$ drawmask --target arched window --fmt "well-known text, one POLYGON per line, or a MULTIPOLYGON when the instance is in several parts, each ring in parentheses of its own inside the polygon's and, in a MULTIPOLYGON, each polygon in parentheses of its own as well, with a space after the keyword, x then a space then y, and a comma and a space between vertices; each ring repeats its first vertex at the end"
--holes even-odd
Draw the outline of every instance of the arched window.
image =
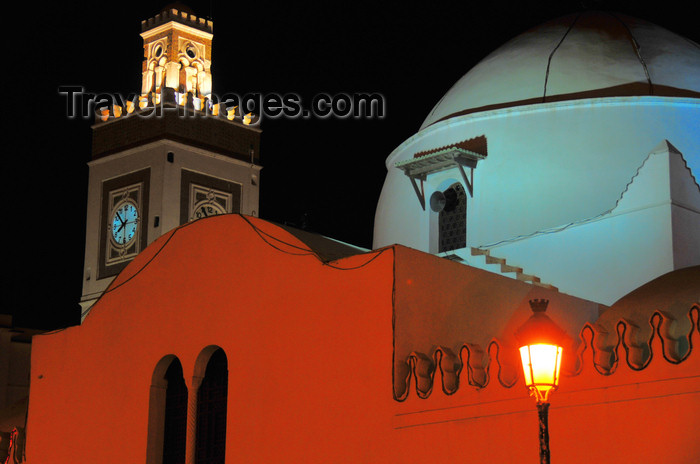
POLYGON ((150 394, 147 459, 147 464, 183 464, 185 460, 186 428, 187 420, 187 402, 188 390, 183 378, 183 371, 180 361, 173 355, 167 355, 160 360, 156 366, 152 377, 150 394))
POLYGON ((444 198, 444 203, 439 211, 439 237, 438 252, 446 252, 466 247, 466 218, 467 198, 466 191, 459 182, 453 184, 443 192, 444 198))
POLYGON ((204 377, 197 393, 197 414, 195 464, 224 464, 225 454, 228 383, 228 375, 227 358, 223 350, 217 348, 208 361, 204 377))
POLYGON ((176 358, 170 365, 165 375, 167 383, 165 405, 165 416, 163 450, 163 464, 183 464, 185 461, 185 456, 188 390, 183 378, 182 366, 176 358))

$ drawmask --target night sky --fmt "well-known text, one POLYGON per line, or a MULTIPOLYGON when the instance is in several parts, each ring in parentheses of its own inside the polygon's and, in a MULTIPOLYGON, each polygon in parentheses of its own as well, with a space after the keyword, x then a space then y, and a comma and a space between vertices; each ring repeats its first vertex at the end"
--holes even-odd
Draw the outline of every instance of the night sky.
MULTIPOLYGON (((214 24, 212 67, 214 93, 296 93, 308 102, 316 93, 381 93, 387 109, 384 119, 263 119, 262 124, 260 217, 277 222, 300 225, 303 221, 310 230, 364 247, 371 247, 374 213, 386 171, 383 163, 392 150, 415 132, 434 105, 455 82, 488 53, 520 33, 547 20, 586 8, 616 11, 648 20, 700 43, 700 31, 695 17, 678 0, 643 6, 633 2, 529 1, 515 2, 462 2, 456 6, 381 2, 348 4, 288 2, 279 4, 258 1, 186 2, 199 16, 212 17, 214 24)), ((5 313, 15 314, 15 325, 51 328, 78 322, 85 235, 86 188, 91 139, 90 120, 66 118, 66 98, 58 93, 58 86, 77 85, 92 93, 130 93, 140 91, 142 47, 139 21, 155 16, 168 1, 115 2, 111 8, 94 1, 44 5, 26 4, 4 15, 4 24, 12 30, 5 44, 5 93, 10 96, 3 115, 4 198, 7 209, 3 219, 5 248, 9 257, 9 278, 4 279, 5 313)))

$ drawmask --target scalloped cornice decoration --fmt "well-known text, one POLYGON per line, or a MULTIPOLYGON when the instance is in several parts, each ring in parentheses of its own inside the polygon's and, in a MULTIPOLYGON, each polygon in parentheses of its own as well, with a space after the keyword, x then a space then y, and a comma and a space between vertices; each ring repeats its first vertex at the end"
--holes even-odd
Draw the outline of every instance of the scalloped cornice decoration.
MULTIPOLYGON (((634 371, 642 371, 654 363, 682 364, 690 357, 695 347, 700 346, 700 303, 694 303, 687 314, 691 324, 688 333, 673 338, 673 326, 679 322, 671 314, 660 311, 654 312, 648 322, 652 329, 651 335, 645 342, 637 339, 638 325, 628 320, 620 319, 615 326, 615 334, 610 334, 601 325, 586 323, 579 333, 580 342, 574 361, 569 360, 565 365, 571 367, 563 376, 570 378, 579 376, 591 367, 600 376, 612 376, 624 365, 634 371)), ((457 354, 448 348, 438 346, 430 355, 413 351, 407 359, 395 366, 394 400, 405 401, 413 388, 418 398, 425 399, 431 395, 435 386, 435 374, 439 368, 442 392, 446 395, 456 394, 462 383, 479 390, 485 388, 494 380, 507 389, 513 387, 520 377, 520 367, 514 351, 512 357, 504 354, 512 348, 493 338, 489 343, 485 353, 480 346, 465 343, 457 354)))

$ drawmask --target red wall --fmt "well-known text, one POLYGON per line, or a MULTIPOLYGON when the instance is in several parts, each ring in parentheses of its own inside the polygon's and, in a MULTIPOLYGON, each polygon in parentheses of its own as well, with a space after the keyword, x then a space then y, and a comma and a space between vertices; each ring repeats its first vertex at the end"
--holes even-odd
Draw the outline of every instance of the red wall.
MULTIPOLYGON (((440 368, 423 380, 433 385, 425 399, 417 398, 415 373, 409 372, 409 391, 400 401, 394 400, 393 349, 407 341, 394 339, 394 327, 404 308, 407 282, 442 270, 446 260, 419 259, 423 271, 411 274, 405 270, 418 252, 401 247, 392 247, 324 265, 291 235, 269 223, 251 219, 257 230, 235 214, 195 222, 159 239, 130 265, 93 309, 82 326, 34 338, 26 461, 30 464, 93 463, 146 463, 150 386, 156 364, 168 353, 179 357, 189 387, 198 355, 209 345, 221 346, 229 360, 227 463, 340 463, 537 462, 537 419, 534 399, 528 398, 520 379, 509 389, 500 384, 512 381, 504 372, 513 365, 485 362, 486 387, 473 387, 464 369, 455 394, 445 394, 440 368)), ((659 338, 652 343, 653 363, 639 372, 622 362, 606 377, 592 368, 591 340, 583 340, 583 372, 563 379, 550 408, 551 449, 553 462, 610 462, 691 463, 700 453, 696 432, 700 426, 700 356, 696 350, 677 366, 662 359, 659 338)), ((486 359, 507 359, 505 344, 497 341, 482 347, 486 359)), ((692 346, 700 346, 696 308, 693 329, 692 346)), ((439 292, 441 279, 435 279, 420 292, 439 292)), ((424 362, 435 362, 433 347, 427 347, 424 362)), ((618 346, 618 356, 624 360, 624 347, 618 346)), ((425 324, 425 336, 434 324, 425 324)))
MULTIPOLYGON (((585 363, 583 372, 575 376, 563 376, 559 389, 552 396, 549 414, 550 444, 552 462, 572 463, 639 463, 690 464, 698 462, 700 455, 700 441, 697 437, 700 426, 700 356, 696 349, 682 364, 669 364, 660 355, 662 346, 657 342, 651 364, 641 371, 634 371, 622 360, 613 374, 603 376, 593 368, 589 348, 584 354, 585 363)), ((426 399, 420 399, 414 389, 403 403, 395 403, 394 440, 408 457, 400 462, 534 463, 538 462, 538 422, 535 400, 528 397, 521 378, 512 388, 504 388, 498 381, 494 365, 488 387, 481 389, 468 385, 464 373, 459 391, 449 396, 442 392, 440 370, 436 373, 432 394, 426 399)), ((697 347, 700 339, 695 331, 693 346, 697 347)), ((624 359, 624 350, 621 346, 619 356, 624 359)))
MULTIPOLYGON (((392 250, 353 257, 332 264, 354 270, 342 270, 323 264, 314 256, 276 241, 270 247, 240 216, 225 216, 193 223, 159 239, 124 271, 112 285, 123 285, 102 297, 81 326, 34 339, 27 453, 28 463, 145 463, 149 390, 154 368, 163 355, 173 354, 180 358, 188 385, 199 353, 210 344, 223 348, 229 360, 229 387, 227 445, 227 462, 314 462, 334 456, 332 462, 361 462, 392 450, 377 447, 389 440, 391 416, 384 412, 391 403, 392 298, 392 250)), ((301 248, 303 244, 273 225, 254 220, 257 227, 301 248)))

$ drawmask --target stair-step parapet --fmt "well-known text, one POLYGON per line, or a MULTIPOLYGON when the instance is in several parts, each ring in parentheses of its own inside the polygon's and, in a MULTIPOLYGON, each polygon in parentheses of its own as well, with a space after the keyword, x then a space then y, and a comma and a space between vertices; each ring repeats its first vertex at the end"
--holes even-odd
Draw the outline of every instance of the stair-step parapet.
POLYGON ((516 279, 533 283, 540 283, 540 278, 536 276, 519 272, 520 273, 516 273, 516 279))
POLYGON ((494 257, 490 255, 486 255, 485 260, 487 264, 499 264, 503 265, 506 264, 506 260, 504 258, 500 258, 494 257))
POLYGON ((523 268, 506 264, 504 263, 505 264, 501 264, 501 273, 521 273, 523 272, 523 268))
POLYGON ((472 247, 471 248, 471 254, 472 256, 483 255, 487 255, 487 257, 490 253, 491 252, 487 249, 483 249, 472 247))
POLYGON ((496 264, 500 265, 500 271, 502 274, 513 273, 515 274, 515 279, 527 282, 540 287, 558 290, 555 286, 546 283, 542 283, 539 277, 531 274, 527 274, 524 272, 522 267, 515 266, 507 264, 506 259, 492 256, 490 250, 486 249, 471 247, 470 252, 472 256, 485 256, 485 264, 496 264))

